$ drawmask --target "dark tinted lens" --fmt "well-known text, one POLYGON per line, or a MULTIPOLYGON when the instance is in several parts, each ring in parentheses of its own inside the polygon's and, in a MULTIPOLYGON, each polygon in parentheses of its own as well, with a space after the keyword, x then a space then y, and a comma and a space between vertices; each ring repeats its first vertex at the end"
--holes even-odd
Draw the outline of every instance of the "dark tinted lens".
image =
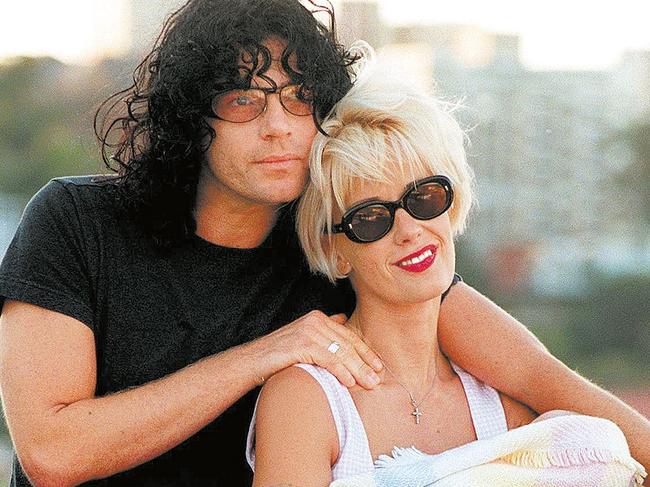
POLYGON ((354 234, 362 241, 372 241, 380 238, 387 233, 391 226, 391 215, 389 209, 381 205, 370 205, 355 212, 350 222, 354 234))
POLYGON ((249 121, 255 118, 264 110, 265 102, 265 92, 255 89, 247 90, 231 90, 215 97, 213 104, 213 110, 216 116, 224 120, 234 122, 240 122, 249 121))
POLYGON ((447 193, 442 185, 436 182, 429 182, 418 186, 409 193, 406 200, 406 205, 410 211, 416 218, 425 219, 430 219, 438 216, 443 213, 447 208, 447 193))

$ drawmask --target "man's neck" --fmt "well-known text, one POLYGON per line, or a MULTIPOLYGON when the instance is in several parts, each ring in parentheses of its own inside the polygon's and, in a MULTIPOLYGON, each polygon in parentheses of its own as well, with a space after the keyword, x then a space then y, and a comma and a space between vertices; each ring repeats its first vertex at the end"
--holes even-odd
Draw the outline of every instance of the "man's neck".
POLYGON ((278 208, 253 203, 230 197, 222 191, 215 191, 213 187, 206 188, 199 183, 195 205, 194 214, 197 226, 196 235, 210 242, 224 247, 241 248, 254 248, 260 246, 271 232, 277 220, 278 208))

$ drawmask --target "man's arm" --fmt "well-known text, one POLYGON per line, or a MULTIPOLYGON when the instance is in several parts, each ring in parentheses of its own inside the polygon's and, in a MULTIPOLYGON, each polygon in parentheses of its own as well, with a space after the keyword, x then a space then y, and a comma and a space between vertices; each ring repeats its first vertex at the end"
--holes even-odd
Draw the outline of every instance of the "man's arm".
POLYGON ((573 411, 583 414, 602 417, 615 422, 625 434, 633 457, 641 463, 650 471, 650 421, 617 398, 582 377, 550 354, 537 338, 519 322, 491 301, 464 283, 460 283, 452 287, 441 308, 438 331, 442 349, 455 362, 480 379, 527 405, 539 413, 557 409, 573 411))
POLYGON ((34 484, 65 486, 111 475, 145 462, 176 446, 213 420, 266 377, 294 363, 305 361, 326 367, 342 381, 370 386, 366 377, 372 372, 361 356, 369 363, 378 358, 356 337, 335 321, 321 313, 313 312, 265 337, 209 357, 158 380, 105 397, 94 397, 96 381, 95 346, 93 333, 87 326, 73 318, 35 306, 15 301, 6 301, 0 317, 0 384, 6 417, 16 451, 23 467, 34 484), (342 345, 336 354, 327 351, 327 346, 334 339, 342 345))

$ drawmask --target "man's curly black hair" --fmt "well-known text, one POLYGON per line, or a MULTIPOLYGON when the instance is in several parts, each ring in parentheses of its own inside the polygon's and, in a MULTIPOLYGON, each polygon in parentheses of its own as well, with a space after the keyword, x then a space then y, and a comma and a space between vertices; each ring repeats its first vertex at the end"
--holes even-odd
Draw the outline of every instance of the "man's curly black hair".
POLYGON ((199 175, 205 152, 216 135, 205 118, 211 115, 211 102, 216 93, 232 88, 250 86, 252 74, 262 75, 270 64, 270 53, 262 43, 274 35, 288 42, 281 63, 294 84, 300 82, 313 98, 315 123, 320 130, 319 122, 351 87, 348 67, 354 60, 336 40, 333 9, 330 4, 323 6, 311 1, 311 12, 296 0, 191 0, 170 16, 152 50, 135 70, 132 86, 109 97, 100 107, 95 116, 95 132, 101 144, 102 157, 107 167, 117 173, 118 207, 143 227, 160 247, 170 247, 193 235, 196 229, 193 212, 199 175), (329 18, 329 26, 322 25, 311 13, 321 11, 329 18), (297 62, 295 70, 288 62, 293 53, 297 62), (252 60, 252 70, 241 69, 252 60))

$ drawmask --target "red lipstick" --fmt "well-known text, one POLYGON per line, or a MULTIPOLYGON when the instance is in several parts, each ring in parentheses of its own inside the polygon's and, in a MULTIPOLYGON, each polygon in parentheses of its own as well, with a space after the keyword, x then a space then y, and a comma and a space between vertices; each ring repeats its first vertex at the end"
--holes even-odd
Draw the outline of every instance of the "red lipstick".
POLYGON ((399 268, 409 272, 422 272, 430 267, 434 263, 437 253, 438 246, 432 245, 428 245, 415 252, 408 255, 394 263, 399 268))

